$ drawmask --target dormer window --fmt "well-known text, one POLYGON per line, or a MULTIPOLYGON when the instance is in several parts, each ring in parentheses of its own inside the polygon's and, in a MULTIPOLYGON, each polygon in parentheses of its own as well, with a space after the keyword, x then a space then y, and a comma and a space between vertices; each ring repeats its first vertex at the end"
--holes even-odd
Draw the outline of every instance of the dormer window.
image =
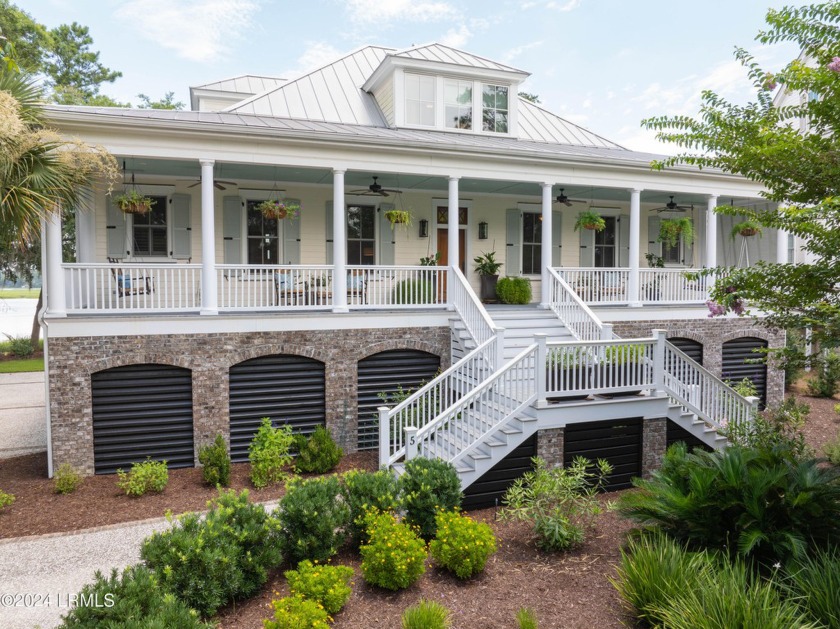
POLYGON ((473 81, 446 79, 444 83, 445 124, 447 128, 464 129, 472 129, 473 93, 473 81))
POLYGON ((437 80, 433 76, 405 73, 405 88, 406 124, 434 127, 436 123, 435 107, 436 95, 435 85, 437 80))
POLYGON ((508 119, 509 113, 508 94, 509 88, 505 86, 483 84, 482 107, 483 130, 498 133, 508 133, 508 119))

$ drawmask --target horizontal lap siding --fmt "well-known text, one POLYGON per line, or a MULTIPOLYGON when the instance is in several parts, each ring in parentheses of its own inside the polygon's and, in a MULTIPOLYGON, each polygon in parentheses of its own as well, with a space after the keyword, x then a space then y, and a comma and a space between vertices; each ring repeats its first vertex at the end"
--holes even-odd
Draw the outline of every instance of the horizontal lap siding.
POLYGON ((462 505, 463 509, 475 509, 493 506, 498 502, 500 506, 504 494, 517 478, 533 468, 532 458, 537 456, 537 435, 535 434, 520 445, 465 490, 462 505))
POLYGON ((192 390, 191 370, 165 365, 130 365, 94 373, 91 377, 93 414, 94 468, 97 474, 114 473, 118 468, 129 469, 132 463, 142 461, 149 457, 155 460, 166 460, 169 468, 192 467, 194 462, 192 390))
POLYGON ((270 355, 242 362, 230 368, 230 427, 231 459, 235 462, 247 461, 249 445, 259 427, 263 417, 270 417, 274 426, 291 425, 295 433, 311 434, 317 425, 325 425, 325 365, 319 361, 305 357, 289 355, 270 355))
POLYGON ((608 476, 607 490, 615 490, 630 487, 632 478, 642 474, 642 431, 643 423, 641 418, 610 421, 578 423, 566 425, 564 437, 564 463, 568 467, 577 456, 581 456, 594 463, 598 458, 606 459, 613 467, 612 473, 608 476))

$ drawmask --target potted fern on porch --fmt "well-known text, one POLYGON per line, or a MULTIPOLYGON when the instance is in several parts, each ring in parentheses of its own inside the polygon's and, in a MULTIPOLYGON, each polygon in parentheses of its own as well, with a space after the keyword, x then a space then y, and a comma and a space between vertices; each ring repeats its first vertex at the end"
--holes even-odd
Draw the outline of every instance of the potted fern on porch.
POLYGON ((503 264, 495 259, 496 252, 485 253, 474 258, 475 270, 479 275, 481 284, 480 288, 481 298, 483 302, 495 301, 497 296, 496 291, 499 275, 499 271, 503 264))

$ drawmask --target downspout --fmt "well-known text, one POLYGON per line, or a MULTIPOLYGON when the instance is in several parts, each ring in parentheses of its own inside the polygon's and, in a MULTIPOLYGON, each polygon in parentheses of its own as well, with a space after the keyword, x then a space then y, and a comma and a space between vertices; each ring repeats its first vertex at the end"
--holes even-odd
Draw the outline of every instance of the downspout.
MULTIPOLYGON (((45 412, 46 430, 48 475, 49 479, 53 477, 53 457, 51 427, 49 364, 49 342, 48 323, 44 316, 47 310, 48 302, 48 281, 46 271, 47 267, 46 254, 47 247, 41 246, 42 292, 43 296, 41 309, 36 315, 41 326, 44 345, 44 373, 45 395, 45 412)), ((45 222, 41 221, 41 242, 46 243, 46 229, 45 222)))

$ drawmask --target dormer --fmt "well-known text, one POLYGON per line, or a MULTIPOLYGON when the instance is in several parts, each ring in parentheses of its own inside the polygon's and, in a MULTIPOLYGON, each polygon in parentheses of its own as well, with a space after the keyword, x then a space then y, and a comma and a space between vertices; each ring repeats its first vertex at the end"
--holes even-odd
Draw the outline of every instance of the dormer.
POLYGON ((424 129, 488 135, 517 136, 519 85, 528 77, 529 73, 440 44, 429 44, 389 53, 365 83, 362 89, 374 96, 390 127, 424 129))

